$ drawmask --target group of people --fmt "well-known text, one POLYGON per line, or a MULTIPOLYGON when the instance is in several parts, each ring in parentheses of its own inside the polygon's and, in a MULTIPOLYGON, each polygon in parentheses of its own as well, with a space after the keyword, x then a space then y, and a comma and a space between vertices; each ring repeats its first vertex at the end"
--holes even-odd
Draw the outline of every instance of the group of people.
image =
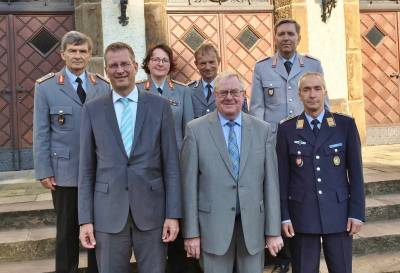
POLYGON ((150 48, 141 65, 148 75, 148 81, 135 82, 138 67, 133 49, 126 43, 116 42, 107 46, 104 55, 106 77, 86 71, 92 53, 92 40, 86 35, 76 31, 66 32, 61 43, 61 56, 66 66, 58 73, 51 73, 36 81, 34 102, 34 152, 35 176, 44 187, 51 189, 57 220, 56 257, 56 273, 77 273, 79 254, 79 238, 82 246, 88 249, 88 273, 128 273, 131 269, 130 261, 133 251, 139 273, 164 273, 167 266, 169 272, 240 273, 262 273, 266 261, 274 264, 274 272, 288 273, 290 262, 294 273, 318 273, 322 245, 329 273, 351 272, 352 235, 360 231, 364 220, 365 200, 364 196, 360 138, 353 118, 329 111, 329 102, 320 62, 311 56, 300 54, 295 50, 300 40, 300 25, 292 19, 282 19, 274 26, 276 55, 258 61, 255 66, 249 110, 242 80, 237 73, 226 71, 219 73, 220 57, 215 47, 207 43, 200 46, 194 54, 195 62, 201 78, 186 85, 171 79, 169 75, 175 68, 173 52, 167 45, 160 44, 150 48))

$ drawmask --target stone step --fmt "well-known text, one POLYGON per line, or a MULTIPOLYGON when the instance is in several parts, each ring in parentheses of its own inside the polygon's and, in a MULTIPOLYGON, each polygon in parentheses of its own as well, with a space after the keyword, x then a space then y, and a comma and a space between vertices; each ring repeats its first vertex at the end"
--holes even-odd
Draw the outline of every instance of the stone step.
POLYGON ((364 185, 366 196, 370 196, 379 195, 385 194, 400 193, 400 173, 398 177, 397 175, 397 179, 381 180, 376 180, 369 182, 366 181, 364 185))
POLYGON ((358 255, 365 255, 374 253, 378 253, 396 251, 400 251, 400 219, 394 219, 396 220, 378 221, 365 224, 361 232, 354 236, 353 247, 353 254, 358 255))
POLYGON ((366 218, 367 222, 387 220, 400 219, 400 193, 396 193, 392 194, 377 195, 369 196, 366 199, 366 218))

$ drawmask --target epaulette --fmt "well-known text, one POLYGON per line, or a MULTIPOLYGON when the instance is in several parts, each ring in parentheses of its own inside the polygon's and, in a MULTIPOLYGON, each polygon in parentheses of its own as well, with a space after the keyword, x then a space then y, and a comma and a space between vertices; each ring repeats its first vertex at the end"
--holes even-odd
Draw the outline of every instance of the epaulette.
POLYGON ((36 80, 36 83, 40 84, 41 83, 55 76, 55 73, 52 72, 36 80))
POLYGON ((305 54, 304 56, 311 59, 315 60, 320 61, 319 59, 308 54, 305 54))
POLYGON ((183 83, 173 79, 171 79, 172 82, 178 84, 178 85, 187 86, 187 84, 183 83))
POLYGON ((96 77, 100 79, 109 84, 110 83, 108 79, 103 76, 103 75, 96 73, 96 75, 95 73, 96 77))
POLYGON ((286 118, 281 120, 279 123, 281 124, 285 122, 295 118, 297 116, 290 116, 286 118))
POLYGON ((256 62, 257 63, 267 60, 272 57, 270 56, 265 56, 265 57, 261 59, 256 62))
POLYGON ((341 116, 343 116, 354 119, 354 117, 348 114, 343 113, 339 112, 335 112, 333 113, 341 116))

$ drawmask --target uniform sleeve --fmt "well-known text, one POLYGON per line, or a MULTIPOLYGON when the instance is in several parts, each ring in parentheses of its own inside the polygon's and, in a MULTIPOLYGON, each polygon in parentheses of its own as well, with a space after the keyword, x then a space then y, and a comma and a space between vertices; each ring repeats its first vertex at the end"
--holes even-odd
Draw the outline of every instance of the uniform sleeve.
POLYGON ((183 232, 183 238, 194 238, 200 236, 200 231, 198 217, 198 169, 198 150, 194 132, 191 127, 187 126, 185 136, 182 147, 180 157, 180 164, 182 176, 183 196, 184 225, 183 232))
POLYGON ((162 161, 163 179, 166 192, 166 210, 165 212, 166 218, 177 219, 182 217, 182 204, 181 185, 178 156, 178 151, 174 126, 173 127, 174 122, 171 108, 169 104, 166 100, 163 100, 163 110, 161 124, 161 149, 162 161))
POLYGON ((264 119, 265 104, 264 100, 264 96, 261 77, 260 73, 259 68, 256 63, 254 70, 252 84, 252 88, 250 106, 250 114, 262 120, 264 119))
POLYGON ((349 181, 350 193, 350 200, 349 213, 348 217, 357 219, 365 221, 365 203, 364 184, 362 164, 361 148, 361 144, 359 135, 354 119, 350 119, 350 124, 348 130, 346 149, 347 150, 346 155, 347 169, 349 181))
POLYGON ((51 128, 50 113, 50 109, 45 92, 42 86, 35 84, 34 103, 33 126, 33 155, 35 171, 35 178, 39 180, 45 178, 54 176, 53 168, 51 164, 50 149, 50 132, 51 128))
POLYGON ((266 141, 265 154, 266 161, 265 164, 264 194, 265 214, 265 236, 279 236, 281 233, 281 220, 279 191, 279 182, 277 160, 277 156, 276 156, 274 135, 271 127, 269 127, 266 141))
POLYGON ((290 176, 290 162, 289 151, 284 130, 280 124, 277 133, 277 139, 276 150, 278 161, 278 168, 280 188, 281 217, 282 221, 290 220, 288 205, 288 191, 290 176))

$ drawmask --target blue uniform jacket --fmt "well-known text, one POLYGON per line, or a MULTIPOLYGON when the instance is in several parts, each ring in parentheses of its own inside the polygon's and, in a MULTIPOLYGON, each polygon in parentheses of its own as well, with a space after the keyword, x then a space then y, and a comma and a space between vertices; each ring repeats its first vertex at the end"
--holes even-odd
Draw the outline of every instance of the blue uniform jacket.
POLYGON ((326 111, 318 136, 315 137, 305 117, 304 113, 281 123, 278 128, 277 139, 277 150, 280 185, 282 221, 291 220, 295 231, 299 233, 326 234, 346 231, 347 219, 354 218, 364 221, 365 217, 365 200, 363 182, 361 147, 359 136, 354 119, 347 116, 326 111))

